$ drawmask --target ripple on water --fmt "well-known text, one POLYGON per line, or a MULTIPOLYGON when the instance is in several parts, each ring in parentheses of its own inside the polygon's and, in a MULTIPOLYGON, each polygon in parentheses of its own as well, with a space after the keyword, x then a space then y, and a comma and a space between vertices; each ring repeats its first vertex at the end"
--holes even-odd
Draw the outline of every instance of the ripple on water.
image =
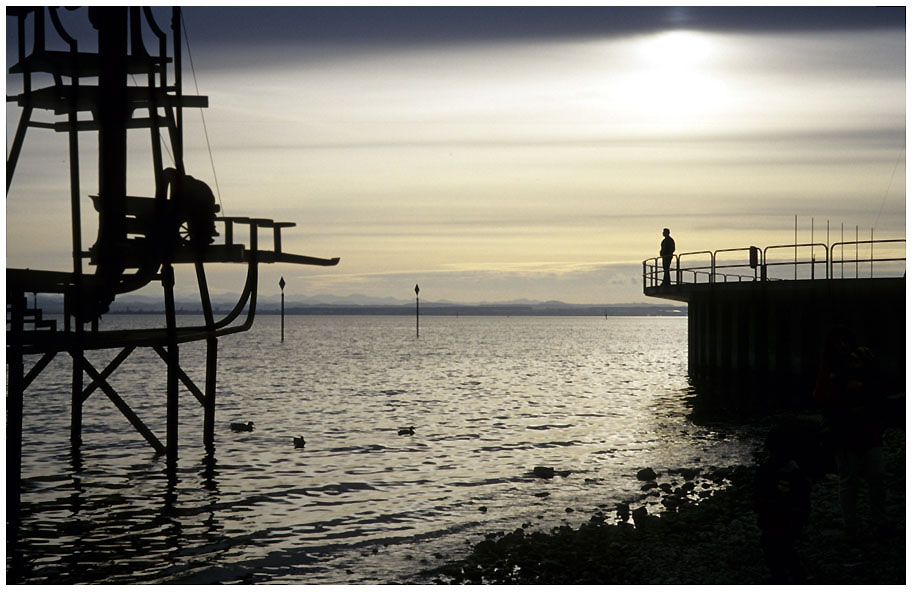
MULTIPOLYGON (((554 525, 568 520, 565 508, 586 509, 638 494, 637 467, 673 468, 696 463, 726 465, 744 460, 753 445, 725 431, 709 433, 688 422, 685 318, 427 318, 419 341, 403 317, 286 317, 286 342, 278 344, 278 319, 266 315, 248 332, 221 339, 215 455, 208 457, 202 449, 202 411, 194 398, 181 395, 179 467, 170 477, 165 464, 100 392, 89 397, 84 415, 83 449, 73 456, 68 443, 70 366, 55 359, 29 391, 24 419, 22 569, 26 583, 216 583, 249 582, 329 584, 403 582, 433 550, 455 552, 486 531, 512 530, 521 524, 554 525), (568 474, 544 481, 531 473, 540 464, 568 474), (254 421, 254 432, 233 434, 227 426, 234 421, 254 421), (307 447, 295 450, 290 439, 302 433, 307 447), (416 426, 415 436, 398 436, 399 427, 416 426)), ((131 356, 111 377, 112 383, 156 434, 164 435, 163 366, 157 356, 131 356)), ((204 348, 189 344, 180 351, 189 376, 200 382, 205 365, 204 348)), ((113 316, 112 323, 143 323, 143 317, 113 316)), ((106 364, 102 355, 92 358, 98 369, 106 364)))

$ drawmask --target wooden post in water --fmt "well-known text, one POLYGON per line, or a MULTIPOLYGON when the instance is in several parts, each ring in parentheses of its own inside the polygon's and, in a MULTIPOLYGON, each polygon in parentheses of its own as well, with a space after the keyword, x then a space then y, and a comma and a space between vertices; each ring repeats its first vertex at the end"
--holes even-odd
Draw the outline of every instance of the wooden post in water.
POLYGON ((284 342, 284 292, 285 282, 283 277, 281 277, 279 283, 281 290, 281 343, 284 342))
POLYGON ((167 260, 162 267, 162 281, 164 289, 167 345, 166 364, 167 368, 166 383, 166 461, 169 471, 174 471, 177 466, 178 455, 179 421, 179 395, 178 391, 179 353, 177 338, 176 313, 174 295, 174 286, 175 282, 173 266, 167 260))
POLYGON ((9 550, 16 538, 20 521, 21 479, 21 464, 23 413, 24 369, 22 342, 22 332, 24 331, 25 295, 17 292, 10 297, 10 328, 7 335, 8 344, 7 357, 7 414, 6 437, 6 495, 7 545, 9 550))
POLYGON ((416 299, 416 337, 419 338, 419 295, 420 289, 417 283, 415 287, 416 299))
POLYGON ((203 404, 204 408, 204 446, 207 454, 212 455, 214 451, 215 400, 216 396, 217 349, 218 342, 216 337, 212 336, 207 338, 206 355, 206 366, 204 398, 203 404))

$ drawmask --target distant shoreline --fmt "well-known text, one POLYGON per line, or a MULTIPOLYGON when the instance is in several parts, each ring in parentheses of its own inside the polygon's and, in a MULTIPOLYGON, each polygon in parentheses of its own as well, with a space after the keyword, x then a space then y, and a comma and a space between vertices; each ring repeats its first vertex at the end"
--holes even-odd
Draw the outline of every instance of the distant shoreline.
MULTIPOLYGON (((419 313, 422 317, 496 316, 500 317, 511 316, 589 316, 594 317, 643 316, 686 317, 689 309, 685 304, 661 304, 637 303, 605 305, 593 304, 571 304, 554 301, 547 302, 462 304, 458 303, 421 303, 419 313)), ((415 303, 398 304, 318 304, 286 303, 285 315, 332 316, 416 316, 415 303)), ((106 315, 164 315, 164 308, 156 304, 141 302, 115 302, 106 315)), ((202 315, 199 303, 178 302, 175 307, 177 315, 202 315)), ((280 308, 271 302, 257 307, 257 315, 280 315, 280 308)), ((42 303, 42 309, 47 314, 63 314, 62 304, 52 303, 42 303)), ((214 312, 218 315, 229 313, 233 306, 221 303, 214 303, 214 312)))
MULTIPOLYGON (((568 317, 615 317, 628 316, 651 317, 687 317, 687 307, 652 306, 619 308, 605 307, 575 306, 544 308, 535 307, 496 306, 427 306, 420 309, 420 316, 429 317, 487 316, 568 317)), ((407 316, 416 317, 415 307, 403 306, 314 306, 287 308, 284 314, 290 316, 407 316)), ((146 309, 119 309, 110 311, 107 315, 130 314, 163 314, 162 310, 146 309)), ((257 315, 280 315, 280 309, 257 310, 257 315)), ((202 313, 195 309, 180 309, 175 312, 180 315, 195 315, 202 313)), ((228 313, 228 309, 215 308, 215 314, 228 313)))

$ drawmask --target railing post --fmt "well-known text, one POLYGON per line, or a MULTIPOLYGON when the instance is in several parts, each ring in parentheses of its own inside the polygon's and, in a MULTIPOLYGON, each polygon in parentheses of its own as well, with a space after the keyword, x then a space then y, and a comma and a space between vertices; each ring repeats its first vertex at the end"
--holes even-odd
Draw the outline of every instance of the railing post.
MULTIPOLYGON (((872 238, 857 241, 837 242, 831 245, 824 243, 773 245, 762 248, 753 246, 749 248, 749 266, 754 269, 751 276, 740 273, 729 273, 729 269, 745 267, 745 263, 734 263, 727 260, 718 267, 717 254, 725 252, 745 252, 747 248, 726 249, 714 251, 699 251, 676 254, 675 279, 670 279, 677 284, 686 283, 684 273, 692 273, 692 284, 699 282, 698 275, 705 274, 704 282, 710 284, 722 282, 726 284, 734 277, 739 283, 746 279, 753 281, 787 280, 776 273, 774 278, 768 277, 768 266, 793 266, 797 270, 808 262, 797 260, 791 262, 788 256, 783 262, 775 258, 774 262, 768 263, 767 253, 771 249, 792 249, 796 250, 800 247, 810 247, 812 251, 809 261, 810 273, 808 279, 815 280, 819 277, 829 280, 839 277, 843 279, 845 275, 836 276, 835 264, 850 261, 855 263, 855 278, 860 277, 858 268, 860 263, 866 263, 866 253, 860 254, 860 244, 870 244, 870 277, 875 278, 875 263, 900 262, 906 261, 904 257, 876 257, 875 243, 905 244, 905 239, 878 240, 872 238), (693 266, 688 262, 683 268, 681 257, 700 256, 709 258, 710 264, 705 266, 703 261, 693 266), (844 250, 844 245, 855 245, 854 259, 846 260, 836 251, 839 246, 844 250), (816 252, 819 246, 824 249, 824 256, 821 260, 816 252), (820 274, 815 268, 820 264, 824 265, 824 272, 820 274)), ((643 260, 643 284, 645 288, 659 286, 661 273, 660 256, 643 260)), ((798 273, 794 278, 799 279, 798 273)))

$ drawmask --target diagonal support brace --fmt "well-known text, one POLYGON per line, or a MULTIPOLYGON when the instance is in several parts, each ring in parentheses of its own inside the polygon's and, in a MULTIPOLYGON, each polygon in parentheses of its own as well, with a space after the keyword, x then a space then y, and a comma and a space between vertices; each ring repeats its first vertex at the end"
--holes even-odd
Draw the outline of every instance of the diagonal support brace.
MULTIPOLYGON (((135 350, 135 346, 127 346, 112 360, 100 374, 101 380, 106 380, 121 363, 135 350)), ((94 381, 83 391, 81 403, 85 403, 88 398, 99 386, 98 381, 94 381)))
POLYGON ((26 390, 33 380, 39 376, 44 369, 55 357, 57 353, 55 350, 44 354, 42 357, 23 378, 22 390, 26 390))
MULTIPOLYGON (((197 398, 201 405, 205 405, 205 398, 203 392, 198 388, 190 377, 178 366, 175 370, 181 381, 193 395, 197 398)), ((161 346, 157 345, 152 347, 167 364, 168 362, 168 354, 166 349, 161 346)))
POLYGON ((70 352, 74 359, 98 386, 109 398, 140 434, 151 444, 158 454, 164 454, 166 450, 165 446, 158 440, 152 432, 136 415, 125 402, 100 374, 83 356, 79 356, 74 352, 70 352))

